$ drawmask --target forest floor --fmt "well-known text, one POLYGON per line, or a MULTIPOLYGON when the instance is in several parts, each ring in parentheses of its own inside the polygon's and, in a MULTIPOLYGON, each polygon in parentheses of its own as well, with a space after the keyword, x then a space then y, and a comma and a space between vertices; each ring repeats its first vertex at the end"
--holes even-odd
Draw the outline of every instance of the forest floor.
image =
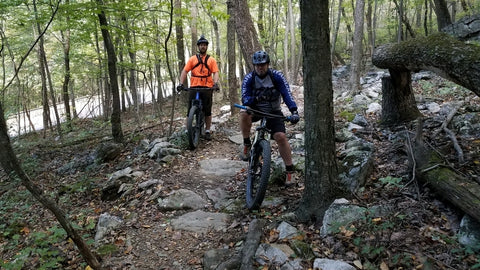
MULTIPOLYGON (((42 140, 40 133, 26 135, 11 141, 20 160, 34 182, 69 215, 70 219, 81 227, 85 239, 93 239, 99 215, 105 213, 122 217, 126 223, 106 237, 112 244, 110 250, 96 250, 107 269, 202 269, 204 252, 218 248, 232 249, 239 246, 245 238, 250 221, 257 217, 268 220, 261 242, 276 242, 276 224, 288 213, 293 212, 302 196, 303 184, 292 188, 270 185, 268 192, 287 198, 282 204, 251 213, 245 209, 232 214, 232 220, 227 230, 202 234, 173 230, 169 222, 186 211, 159 211, 157 203, 146 199, 152 194, 139 191, 115 201, 102 201, 100 186, 114 172, 129 166, 143 173, 138 182, 161 178, 163 195, 180 188, 199 191, 220 186, 239 197, 244 197, 244 172, 239 172, 235 177, 211 178, 207 181, 198 172, 200 159, 215 158, 238 160, 238 147, 228 139, 229 131, 238 129, 236 116, 216 126, 213 141, 203 141, 195 151, 185 150, 170 164, 162 164, 152 159, 140 158, 132 154, 142 138, 151 140, 162 137, 168 132, 168 120, 160 121, 152 116, 147 120, 153 109, 146 107, 141 122, 132 113, 122 115, 123 127, 127 143, 120 156, 98 168, 61 176, 56 173, 59 168, 77 158, 89 156, 111 133, 109 126, 99 119, 86 119, 75 122, 76 131, 67 134, 68 139, 55 140, 53 134, 42 140)), ((301 259, 304 269, 313 268, 313 258, 327 258, 346 261, 360 269, 470 269, 480 268, 480 256, 458 244, 455 233, 462 215, 445 201, 431 193, 430 188, 411 183, 405 144, 389 140, 377 123, 377 116, 366 115, 372 127, 370 132, 361 136, 375 145, 375 168, 365 186, 350 201, 362 206, 395 204, 395 213, 382 219, 367 219, 356 222, 348 229, 342 228, 334 235, 323 238, 319 235, 320 222, 308 224, 293 224, 303 235, 303 241, 309 244, 314 256, 301 259), (379 179, 398 179, 402 182, 382 183, 379 179)), ((2 269, 86 269, 86 265, 71 241, 66 238, 52 214, 46 210, 18 183, 13 183, 0 170, 0 249, 2 269)), ((416 95, 425 96, 440 103, 459 99, 459 93, 454 91, 436 91, 446 85, 442 79, 434 79, 428 89, 416 89, 416 95)), ((478 157, 467 155, 464 165, 452 162, 461 171, 475 173, 478 181, 478 157)), ((478 153, 480 148, 479 138, 461 144, 465 148, 478 153)), ((468 97, 472 106, 480 106, 479 98, 464 92, 460 98, 468 97)), ((340 110, 336 109, 336 123, 345 123, 340 110)), ((301 132, 300 127, 289 127, 287 133, 301 132)), ((176 129, 182 129, 183 119, 174 121, 176 129)), ((454 157, 454 149, 447 143, 441 144, 452 148, 449 153, 454 157)), ((413 125, 403 127, 413 132, 413 125)), ((426 134, 435 130, 426 128, 426 134)), ((272 266, 260 269, 278 269, 272 266)), ((302 183, 303 175, 297 175, 302 183)), ((335 104, 340 109, 343 104, 335 104)))

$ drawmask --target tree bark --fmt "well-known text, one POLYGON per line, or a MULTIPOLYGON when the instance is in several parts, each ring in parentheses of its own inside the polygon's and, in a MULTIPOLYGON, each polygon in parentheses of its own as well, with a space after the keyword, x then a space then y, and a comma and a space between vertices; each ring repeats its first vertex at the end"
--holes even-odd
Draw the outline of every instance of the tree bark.
POLYGON ((339 193, 336 189, 338 176, 335 151, 334 129, 333 94, 329 36, 328 1, 308 0, 300 0, 303 55, 304 87, 309 90, 305 92, 305 104, 304 108, 305 124, 305 147, 306 151, 305 160, 305 187, 300 204, 295 213, 299 221, 305 222, 322 220, 326 210, 339 193))
POLYGON ((112 112, 111 116, 112 134, 113 138, 116 143, 123 143, 123 133, 121 125, 121 114, 119 92, 118 81, 117 77, 116 64, 116 58, 115 49, 112 42, 108 29, 108 25, 105 13, 103 9, 103 0, 97 0, 100 10, 98 14, 102 34, 107 53, 108 61, 108 67, 110 82, 110 88, 112 96, 112 112))
POLYGON ((239 103, 239 95, 237 86, 236 67, 236 62, 235 37, 235 25, 234 16, 235 18, 233 3, 234 0, 227 0, 227 13, 229 14, 229 18, 227 24, 227 46, 228 68, 228 91, 229 95, 230 107, 232 115, 236 115, 238 113, 239 109, 234 106, 235 103, 239 103))
POLYGON ((433 0, 435 5, 435 11, 437 19, 438 31, 451 24, 452 22, 447 5, 446 0, 433 0))
POLYGON ((415 99, 411 85, 411 72, 401 72, 393 70, 390 70, 390 76, 384 76, 382 79, 382 108, 381 123, 384 125, 389 126, 413 120, 422 115, 416 105, 415 99))
POLYGON ((477 183, 456 173, 450 168, 444 165, 443 158, 438 153, 427 148, 423 142, 424 141, 415 141, 415 145, 413 147, 416 171, 420 181, 426 184, 430 187, 442 198, 448 201, 479 222, 480 222, 480 198, 480 185, 477 183))
POLYGON ((364 8, 365 4, 364 0, 356 0, 354 15, 355 25, 353 43, 352 54, 350 80, 350 88, 353 96, 360 92, 360 77, 362 70, 363 46, 363 39, 364 17, 364 8))
POLYGON ((379 68, 388 68, 389 70, 404 71, 410 71, 429 70, 434 72, 445 78, 454 82, 472 91, 480 97, 480 49, 475 46, 467 45, 443 33, 438 33, 427 37, 423 37, 403 42, 399 44, 388 44, 377 47, 372 58, 372 63, 379 68))
MULTIPOLYGON (((70 79, 70 30, 68 27, 66 30, 61 32, 63 43, 62 41, 64 56, 64 67, 65 71, 63 84, 62 85, 62 89, 64 106, 66 121, 67 130, 70 131, 72 130, 72 125, 71 121, 72 119, 70 105, 69 87, 70 79)), ((66 24, 69 25, 70 23, 70 18, 67 13, 66 20, 66 24)), ((66 0, 65 4, 68 6, 69 4, 69 0, 66 0)))
POLYGON ((235 25, 237 36, 238 41, 240 45, 241 51, 246 64, 249 70, 253 70, 252 56, 255 51, 262 49, 262 47, 260 44, 248 7, 246 0, 235 0, 234 3, 236 3, 235 8, 235 14, 237 15, 235 18, 235 25))
MULTIPOLYGON (((175 0, 175 15, 176 13, 175 25, 176 43, 178 63, 178 74, 180 74, 186 63, 185 52, 184 31, 183 31, 182 8, 182 0, 175 0)), ((181 104, 185 107, 188 102, 188 95, 181 95, 179 100, 181 104)), ((161 75, 159 71, 157 76, 161 75)), ((160 88, 160 83, 158 80, 159 86, 160 88)), ((174 95, 176 93, 171 93, 174 95)), ((160 89, 157 90, 160 91, 160 89)), ((179 82, 182 83, 184 82, 179 82)))
POLYGON ((331 53, 331 59, 334 59, 335 53, 335 48, 339 30, 341 16, 342 4, 342 0, 339 0, 338 7, 338 11, 335 24, 334 32, 332 36, 331 53))

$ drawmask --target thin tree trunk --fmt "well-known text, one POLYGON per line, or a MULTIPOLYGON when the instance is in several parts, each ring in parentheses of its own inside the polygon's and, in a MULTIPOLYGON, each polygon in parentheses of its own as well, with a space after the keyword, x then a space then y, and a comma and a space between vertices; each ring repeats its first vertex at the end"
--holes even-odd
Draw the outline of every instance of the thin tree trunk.
POLYGON ((196 53, 197 51, 197 45, 196 43, 198 39, 197 19, 198 15, 198 11, 197 0, 192 0, 191 3, 191 17, 192 19, 190 23, 191 35, 191 53, 192 55, 196 53))
POLYGON ((229 14, 229 18, 227 24, 227 47, 228 69, 228 80, 230 108, 233 116, 237 114, 239 110, 234 105, 235 103, 239 103, 239 97, 237 89, 236 66, 236 61, 235 54, 236 56, 235 47, 235 22, 234 18, 235 16, 233 4, 232 2, 236 0, 227 0, 227 13, 229 14))
POLYGON ((370 57, 372 55, 374 46, 375 46, 373 38, 373 25, 372 21, 373 11, 372 4, 372 0, 367 0, 367 4, 366 21, 367 26, 368 46, 368 53, 370 57))
POLYGON ((288 14, 289 20, 290 44, 290 75, 286 78, 288 78, 294 83, 296 82, 295 75, 295 65, 296 61, 295 58, 296 50, 295 29, 295 24, 293 11, 292 4, 292 0, 288 0, 288 14))
MULTIPOLYGON (((70 131, 72 130, 72 121, 70 105, 69 89, 70 77, 70 30, 68 27, 65 32, 61 31, 63 48, 64 54, 64 65, 65 70, 64 79, 62 86, 62 90, 63 96, 64 106, 66 121, 67 130, 70 131)), ((69 25, 70 21, 69 15, 67 13, 66 20, 66 24, 69 25)), ((68 6, 69 4, 69 0, 66 0, 65 4, 68 6)))
POLYGON ((119 93, 118 81, 116 67, 116 56, 115 51, 108 29, 108 25, 105 13, 103 9, 103 0, 96 0, 100 8, 100 13, 98 13, 103 38, 107 53, 109 77, 110 79, 110 86, 112 97, 112 112, 111 116, 112 134, 114 141, 118 143, 123 143, 123 133, 121 125, 121 115, 119 93))
POLYGON ((334 32, 332 38, 331 59, 334 59, 336 42, 337 40, 340 23, 341 14, 342 8, 342 0, 339 0, 338 7, 338 11, 336 19, 335 27, 334 32))
POLYGON ((170 4, 169 23, 169 31, 164 43, 164 47, 167 67, 171 81, 172 85, 172 106, 170 118, 169 132, 168 135, 170 136, 173 132, 173 122, 175 106, 175 99, 176 101, 175 95, 176 91, 175 90, 175 78, 173 74, 169 59, 168 42, 172 33, 173 23, 173 13, 174 5, 173 0, 170 0, 170 4))
POLYGON ((128 25, 128 21, 124 13, 122 16, 122 21, 124 25, 126 33, 125 34, 125 40, 129 58, 130 58, 130 67, 128 70, 129 77, 128 75, 130 93, 132 97, 135 114, 137 115, 139 111, 139 97, 137 89, 136 72, 135 73, 136 63, 136 54, 134 48, 134 41, 132 41, 131 32, 128 25))
POLYGON ((363 55, 363 37, 364 15, 364 0, 356 0, 356 4, 354 14, 355 25, 354 36, 354 42, 352 51, 351 70, 350 84, 351 86, 352 95, 357 95, 360 91, 360 77, 362 68, 361 66, 363 55))

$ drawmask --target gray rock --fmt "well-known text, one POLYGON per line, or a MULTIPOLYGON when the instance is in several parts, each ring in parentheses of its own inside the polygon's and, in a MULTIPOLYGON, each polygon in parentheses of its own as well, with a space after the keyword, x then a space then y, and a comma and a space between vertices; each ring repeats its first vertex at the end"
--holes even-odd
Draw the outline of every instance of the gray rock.
POLYGON ((355 270, 356 268, 345 262, 336 260, 326 259, 317 258, 314 262, 313 268, 315 269, 330 270, 355 270))
POLYGON ((462 219, 460 225, 459 233, 458 234, 459 238, 459 242, 463 245, 474 249, 475 250, 479 250, 480 248, 480 223, 474 220, 474 219, 467 215, 465 215, 462 219))
POLYGON ((217 159, 205 159, 200 161, 201 172, 205 174, 210 174, 220 176, 234 176, 239 171, 247 166, 246 162, 242 161, 235 160, 217 159))
POLYGON ((350 205, 348 200, 344 199, 338 199, 333 202, 329 208, 325 213, 323 220, 323 224, 320 231, 320 236, 326 236, 337 231, 340 226, 346 226, 352 222, 359 219, 364 217, 367 210, 366 208, 361 207, 354 205, 350 205))
POLYGON ((288 239, 292 238, 298 235, 298 231, 295 227, 284 221, 279 225, 277 229, 279 232, 279 240, 288 239))
POLYGON ((111 215, 107 213, 104 213, 100 215, 96 228, 95 241, 96 244, 109 232, 118 227, 123 223, 123 220, 119 217, 115 216, 111 216, 111 215))
POLYGON ((176 230, 182 230, 195 232, 200 233, 205 233, 211 230, 218 231, 223 231, 227 229, 227 223, 229 220, 229 215, 222 213, 211 213, 198 210, 197 211, 188 213, 181 216, 171 221, 172 227, 176 230))
POLYGON ((194 209, 204 208, 207 203, 203 198, 194 192, 186 189, 180 189, 175 191, 171 194, 167 198, 158 200, 160 208, 166 210, 194 209))
MULTIPOLYGON (((261 265, 275 265, 280 266, 286 263, 288 259, 288 255, 277 245, 276 246, 264 243, 263 243, 259 245, 255 254, 255 261, 261 265)), ((293 251, 290 252, 293 254, 293 251)))

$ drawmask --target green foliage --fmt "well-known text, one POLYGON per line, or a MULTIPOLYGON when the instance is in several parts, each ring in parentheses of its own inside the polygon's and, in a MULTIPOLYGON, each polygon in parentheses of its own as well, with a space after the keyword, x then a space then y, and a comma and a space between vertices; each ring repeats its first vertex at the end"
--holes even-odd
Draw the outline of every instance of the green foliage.
POLYGON ((341 111, 339 115, 339 117, 340 117, 344 119, 349 122, 353 121, 354 117, 355 117, 355 113, 347 111, 341 111))
MULTIPOLYGON (((14 256, 11 261, 0 261, 0 265, 2 269, 12 270, 15 269, 22 269, 27 262, 34 260, 38 261, 36 269, 58 269, 64 260, 63 256, 56 244, 66 239, 66 233, 62 228, 56 227, 52 227, 46 231, 34 232, 26 236, 25 243, 29 244, 14 256)), ((17 234, 12 238, 17 244, 21 236, 17 234)))
POLYGON ((386 187, 392 186, 397 187, 401 187, 404 185, 401 185, 402 178, 395 177, 389 176, 381 178, 378 180, 386 187))
POLYGON ((107 245, 103 245, 98 248, 97 251, 99 255, 104 256, 111 255, 117 252, 118 252, 118 247, 112 244, 105 244, 107 245))
POLYGON ((87 175, 83 175, 77 180, 72 183, 67 184, 62 186, 58 191, 59 194, 75 194, 87 192, 91 192, 94 187, 95 187, 96 179, 88 177, 87 175))

